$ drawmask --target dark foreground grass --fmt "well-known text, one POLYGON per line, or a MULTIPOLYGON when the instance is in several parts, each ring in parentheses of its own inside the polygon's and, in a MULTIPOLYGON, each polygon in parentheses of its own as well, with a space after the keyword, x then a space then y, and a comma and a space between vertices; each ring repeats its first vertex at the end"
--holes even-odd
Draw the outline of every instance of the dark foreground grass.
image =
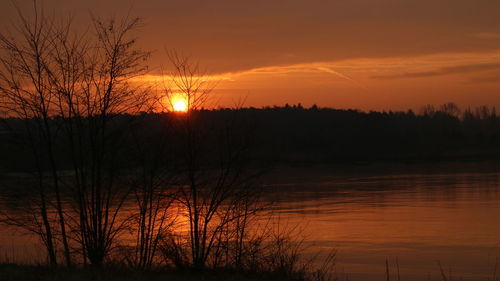
POLYGON ((293 281, 298 279, 278 275, 274 273, 262 272, 249 272, 237 271, 226 269, 196 271, 190 270, 168 269, 145 271, 133 270, 129 268, 115 267, 107 267, 102 269, 82 268, 56 268, 40 265, 30 265, 0 264, 0 281, 7 281, 161 281, 261 281, 269 281, 273 280, 280 281, 293 281))

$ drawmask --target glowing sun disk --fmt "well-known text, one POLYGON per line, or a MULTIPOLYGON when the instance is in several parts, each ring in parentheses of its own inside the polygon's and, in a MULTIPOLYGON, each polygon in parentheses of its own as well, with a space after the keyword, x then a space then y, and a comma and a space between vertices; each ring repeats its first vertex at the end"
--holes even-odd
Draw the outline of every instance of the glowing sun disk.
POLYGON ((186 112, 187 110, 187 105, 185 101, 183 100, 176 100, 175 102, 174 100, 173 107, 174 111, 181 112, 186 112))

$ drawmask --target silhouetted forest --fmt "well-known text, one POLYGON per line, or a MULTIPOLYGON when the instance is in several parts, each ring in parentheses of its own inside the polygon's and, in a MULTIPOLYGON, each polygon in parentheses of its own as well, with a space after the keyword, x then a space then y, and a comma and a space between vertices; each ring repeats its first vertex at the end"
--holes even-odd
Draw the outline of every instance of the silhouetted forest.
POLYGON ((346 163, 389 161, 403 161, 407 162, 420 161, 495 159, 498 153, 500 132, 500 123, 494 108, 485 106, 473 109, 460 110, 456 105, 449 103, 436 109, 430 105, 423 108, 417 114, 410 110, 405 112, 363 112, 356 110, 338 110, 313 106, 307 109, 300 106, 290 106, 259 109, 242 109, 242 115, 253 121, 262 145, 260 150, 273 156, 274 160, 304 164, 323 162, 346 163))
MULTIPOLYGON (((298 105, 278 107, 201 110, 190 113, 197 115, 197 125, 205 129, 230 127, 233 132, 236 127, 247 143, 246 145, 252 152, 249 161, 252 165, 273 164, 305 165, 321 163, 335 163, 366 164, 380 162, 407 162, 493 160, 499 155, 500 131, 500 119, 496 114, 495 109, 485 106, 473 109, 462 110, 450 103, 435 109, 431 106, 425 106, 418 114, 412 111, 364 112, 356 110, 341 110, 314 106, 307 108, 298 105)), ((177 142, 175 128, 168 125, 180 113, 145 113, 140 115, 119 115, 114 118, 114 125, 127 128, 137 128, 133 141, 129 138, 130 143, 124 144, 121 152, 125 161, 128 155, 134 151, 132 142, 147 143, 157 138, 162 138, 163 130, 168 127, 170 141, 177 142)), ((1 143, 1 154, 7 158, 2 169, 11 170, 25 169, 30 156, 19 142, 23 127, 21 120, 11 118, 2 120, 1 143)), ((204 142, 209 148, 214 140, 206 139, 204 142)), ((52 118, 53 122, 57 124, 57 118, 52 118)))

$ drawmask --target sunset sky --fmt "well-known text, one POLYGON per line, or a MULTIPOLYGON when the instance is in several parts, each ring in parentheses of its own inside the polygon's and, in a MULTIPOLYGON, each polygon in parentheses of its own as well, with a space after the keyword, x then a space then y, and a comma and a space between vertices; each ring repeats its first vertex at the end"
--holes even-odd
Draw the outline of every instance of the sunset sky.
MULTIPOLYGON (((159 67, 168 65, 164 49, 174 49, 193 57, 220 81, 215 92, 221 106, 230 106, 244 99, 246 106, 282 105, 300 103, 308 107, 315 103, 319 106, 368 110, 396 110, 417 109, 426 104, 440 104, 451 101, 463 107, 483 105, 500 106, 500 0, 333 0, 245 1, 225 0, 221 1, 103 0, 45 0, 46 11, 76 14, 78 24, 86 21, 89 13, 120 16, 129 13, 144 18, 145 24, 138 34, 141 47, 154 52, 150 62, 152 67, 150 75, 160 75, 159 67)), ((0 23, 3 29, 16 19, 11 1, 0 1, 0 23)), ((30 1, 18 0, 19 7, 28 12, 30 1)))

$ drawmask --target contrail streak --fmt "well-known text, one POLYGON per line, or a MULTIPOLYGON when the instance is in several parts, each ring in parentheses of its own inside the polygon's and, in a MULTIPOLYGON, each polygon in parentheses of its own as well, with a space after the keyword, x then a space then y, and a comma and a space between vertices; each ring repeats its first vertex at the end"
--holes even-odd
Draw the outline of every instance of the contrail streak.
POLYGON ((323 71, 327 73, 333 74, 337 76, 352 82, 361 88, 366 90, 367 88, 355 80, 337 71, 331 69, 327 67, 316 67, 317 70, 323 71))

